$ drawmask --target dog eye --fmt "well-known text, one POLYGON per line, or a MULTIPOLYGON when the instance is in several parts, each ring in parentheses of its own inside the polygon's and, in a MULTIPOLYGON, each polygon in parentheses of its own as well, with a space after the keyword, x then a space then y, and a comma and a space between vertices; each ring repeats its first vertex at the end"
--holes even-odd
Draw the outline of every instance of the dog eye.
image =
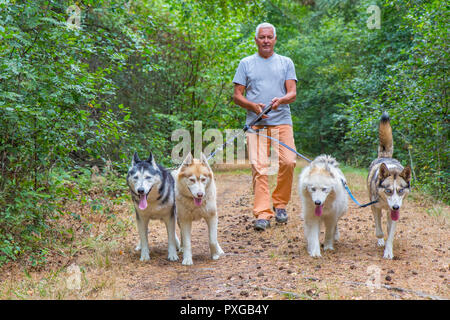
POLYGON ((322 191, 325 192, 327 191, 327 188, 322 188, 322 191))
POLYGON ((201 181, 202 182, 206 182, 206 178, 202 178, 201 181))
POLYGON ((389 189, 385 189, 385 193, 390 194, 393 192, 389 189))
POLYGON ((189 180, 190 182, 195 183, 196 181, 194 178, 190 178, 189 180))
POLYGON ((151 178, 151 176, 149 176, 145 177, 146 180, 150 180, 151 178))
POLYGON ((398 191, 398 195, 399 193, 400 195, 404 193, 404 189, 399 189, 398 191))
POLYGON ((316 188, 314 187, 310 189, 314 192, 316 191, 316 188))

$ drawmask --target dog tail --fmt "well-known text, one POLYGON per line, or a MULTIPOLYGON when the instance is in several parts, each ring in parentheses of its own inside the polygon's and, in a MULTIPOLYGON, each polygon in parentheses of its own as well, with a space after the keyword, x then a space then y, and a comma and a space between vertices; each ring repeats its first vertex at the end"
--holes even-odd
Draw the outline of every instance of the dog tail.
POLYGON ((390 123, 390 119, 388 114, 385 110, 381 117, 379 127, 379 141, 378 154, 378 158, 392 158, 393 152, 393 142, 392 129, 390 123))

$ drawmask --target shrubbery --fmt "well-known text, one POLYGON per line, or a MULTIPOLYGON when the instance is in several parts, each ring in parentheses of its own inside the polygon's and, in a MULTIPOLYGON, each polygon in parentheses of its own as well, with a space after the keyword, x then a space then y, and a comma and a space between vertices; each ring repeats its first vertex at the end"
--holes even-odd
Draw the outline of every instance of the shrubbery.
POLYGON ((133 152, 147 153, 151 150, 162 164, 171 166, 170 155, 174 143, 170 141, 172 130, 179 128, 193 129, 193 120, 202 120, 202 128, 241 128, 245 117, 243 110, 232 103, 232 78, 240 59, 255 52, 254 29, 259 22, 268 21, 276 25, 278 40, 276 51, 293 59, 299 78, 297 100, 292 106, 297 149, 311 156, 326 152, 349 164, 367 166, 376 153, 378 120, 383 110, 390 112, 394 131, 395 155, 405 164, 413 161, 416 184, 435 196, 448 202, 448 83, 447 6, 439 1, 376 1, 382 12, 380 29, 368 29, 366 8, 374 1, 331 0, 301 1, 272 0, 226 1, 169 0, 165 1, 86 0, 77 2, 81 12, 80 29, 67 27, 72 1, 6 1, 0 1, 0 264, 30 251, 33 263, 42 262, 58 230, 55 221, 65 211, 60 202, 72 195, 66 181, 79 184, 72 172, 90 172, 92 165, 104 166, 109 159, 117 173, 115 177, 122 180, 133 152))

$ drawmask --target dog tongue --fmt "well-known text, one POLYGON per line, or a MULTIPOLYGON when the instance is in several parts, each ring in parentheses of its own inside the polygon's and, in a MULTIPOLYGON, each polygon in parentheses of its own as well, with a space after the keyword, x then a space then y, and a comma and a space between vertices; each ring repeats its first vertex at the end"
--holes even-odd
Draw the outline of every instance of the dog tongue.
POLYGON ((201 206, 202 202, 202 199, 200 198, 194 198, 194 202, 196 206, 201 206))
POLYGON ((139 208, 142 210, 146 209, 147 205, 147 198, 145 194, 141 195, 140 194, 139 208))
POLYGON ((316 205, 315 211, 315 215, 317 216, 321 216, 322 214, 323 205, 316 205))
POLYGON ((391 210, 391 218, 393 221, 397 221, 399 218, 399 210, 391 210))

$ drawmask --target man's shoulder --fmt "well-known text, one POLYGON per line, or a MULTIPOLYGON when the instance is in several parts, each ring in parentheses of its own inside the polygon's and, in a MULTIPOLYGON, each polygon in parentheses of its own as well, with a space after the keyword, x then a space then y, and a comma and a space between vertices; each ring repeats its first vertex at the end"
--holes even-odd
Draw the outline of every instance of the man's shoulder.
POLYGON ((248 63, 256 59, 257 58, 256 55, 258 54, 252 54, 252 55, 245 57, 242 59, 241 58, 241 63, 248 63))
POLYGON ((286 56, 285 56, 278 54, 274 53, 278 58, 284 61, 291 62, 292 60, 292 59, 286 56))

